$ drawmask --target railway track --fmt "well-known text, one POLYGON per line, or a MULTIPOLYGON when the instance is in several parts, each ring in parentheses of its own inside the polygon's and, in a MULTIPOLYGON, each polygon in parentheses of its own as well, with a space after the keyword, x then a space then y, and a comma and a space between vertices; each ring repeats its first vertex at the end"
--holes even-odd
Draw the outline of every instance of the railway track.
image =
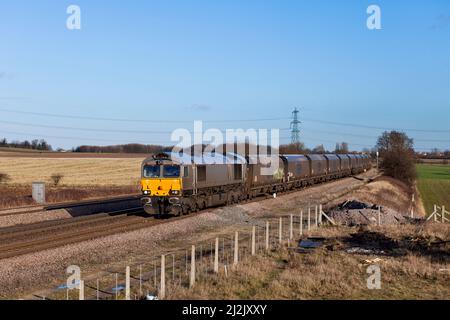
MULTIPOLYGON (((168 219, 158 219, 152 216, 147 216, 141 207, 113 212, 57 220, 45 221, 36 223, 0 228, 0 260, 26 254, 59 247, 66 245, 120 233, 132 231, 160 224, 171 221, 192 217, 212 208, 208 208, 185 216, 175 217, 168 219)), ((271 194, 245 201, 246 202, 254 202, 271 197, 271 194)), ((288 194, 302 190, 296 189, 283 192, 283 194, 288 194)), ((73 207, 80 204, 73 203, 73 207)), ((86 201, 83 203, 90 203, 86 201)))
MULTIPOLYGON (((160 224, 167 222, 167 219, 157 219, 151 216, 145 216, 145 212, 140 208, 135 208, 122 213, 118 212, 114 214, 97 214, 97 215, 43 222, 27 225, 17 226, 0 229, 0 259, 4 259, 53 248, 106 236, 113 235, 119 233, 132 231, 160 224)), ((171 221, 187 218, 200 213, 200 212, 188 216, 174 217, 169 220, 171 221)))

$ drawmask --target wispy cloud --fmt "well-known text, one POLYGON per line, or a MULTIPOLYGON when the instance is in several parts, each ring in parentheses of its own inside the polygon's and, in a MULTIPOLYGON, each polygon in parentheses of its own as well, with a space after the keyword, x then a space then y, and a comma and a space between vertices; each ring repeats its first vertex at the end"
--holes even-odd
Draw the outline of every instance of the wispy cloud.
POLYGON ((443 28, 447 27, 450 23, 450 14, 439 14, 435 19, 433 24, 430 28, 433 30, 443 29, 443 28))
POLYGON ((3 79, 12 80, 14 78, 14 74, 13 73, 9 73, 4 71, 0 71, 0 80, 3 79))
POLYGON ((191 110, 200 111, 202 111, 207 112, 205 111, 209 111, 213 108, 209 105, 201 104, 195 104, 190 107, 191 110))

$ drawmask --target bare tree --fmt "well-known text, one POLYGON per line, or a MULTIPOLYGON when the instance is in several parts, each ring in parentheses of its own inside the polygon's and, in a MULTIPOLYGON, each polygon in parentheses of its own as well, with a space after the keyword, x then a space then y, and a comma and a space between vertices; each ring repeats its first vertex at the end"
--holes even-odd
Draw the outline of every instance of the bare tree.
POLYGON ((404 132, 390 131, 392 132, 384 132, 378 139, 377 146, 376 146, 380 153, 381 161, 380 166, 384 171, 385 174, 403 181, 411 185, 416 177, 415 165, 414 160, 413 139, 409 138, 404 132))
POLYGON ((57 174, 52 174, 51 179, 52 180, 55 187, 58 186, 58 185, 64 176, 62 174, 56 173, 57 174))

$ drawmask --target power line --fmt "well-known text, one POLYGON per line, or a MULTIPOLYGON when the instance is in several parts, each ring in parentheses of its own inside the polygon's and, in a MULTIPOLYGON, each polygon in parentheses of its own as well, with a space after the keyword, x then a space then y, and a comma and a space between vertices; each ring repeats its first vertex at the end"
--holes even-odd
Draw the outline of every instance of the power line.
MULTIPOLYGON (((86 116, 72 115, 68 115, 49 113, 44 113, 24 111, 4 109, 0 109, 0 111, 4 112, 20 114, 25 114, 38 116, 60 118, 75 119, 86 120, 103 121, 126 122, 154 123, 191 123, 194 121, 184 120, 168 120, 160 119, 152 121, 153 120, 139 119, 126 119, 112 118, 96 117, 86 116)), ((203 122, 214 123, 241 122, 248 122, 271 121, 276 121, 290 119, 288 118, 262 118, 258 119, 232 119, 210 120, 202 120, 203 122)))

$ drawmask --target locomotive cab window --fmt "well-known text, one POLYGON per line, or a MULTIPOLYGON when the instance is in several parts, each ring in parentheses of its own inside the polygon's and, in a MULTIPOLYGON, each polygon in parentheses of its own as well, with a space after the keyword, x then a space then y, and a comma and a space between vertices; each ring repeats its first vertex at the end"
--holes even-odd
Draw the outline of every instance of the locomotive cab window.
POLYGON ((158 165, 146 165, 143 170, 143 174, 145 178, 151 178, 160 177, 160 166, 158 165))
POLYGON ((163 167, 163 177, 168 178, 180 177, 180 166, 176 165, 166 165, 164 166, 163 167))

